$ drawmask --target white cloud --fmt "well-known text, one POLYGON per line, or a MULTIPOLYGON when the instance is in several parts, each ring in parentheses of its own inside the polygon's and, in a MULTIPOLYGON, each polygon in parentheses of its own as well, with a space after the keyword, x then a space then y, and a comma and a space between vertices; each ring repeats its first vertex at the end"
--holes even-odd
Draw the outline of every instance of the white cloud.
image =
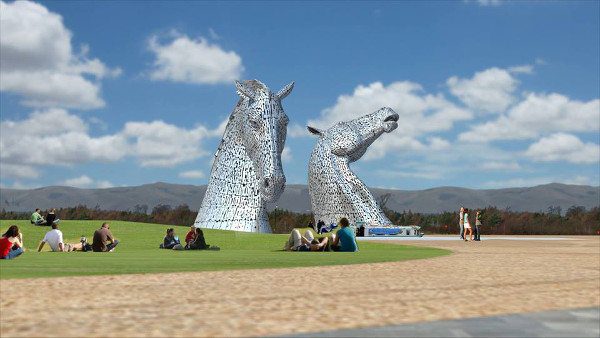
POLYGON ((199 170, 189 170, 191 171, 187 171, 181 172, 179 173, 179 177, 184 178, 197 179, 201 179, 205 177, 205 173, 199 170))
POLYGON ((111 182, 104 180, 96 181, 88 176, 86 175, 80 175, 82 176, 67 179, 59 183, 61 185, 79 188, 90 188, 94 187, 103 189, 104 188, 110 188, 114 186, 111 182))
POLYGON ((114 187, 114 184, 107 180, 99 180, 101 181, 96 181, 96 187, 101 189, 110 188, 114 187))
POLYGON ((520 74, 518 73, 528 74, 532 74, 533 72, 534 67, 531 65, 519 65, 517 66, 513 66, 508 68, 508 71, 511 73, 520 74))
POLYGON ((479 167, 480 169, 488 171, 512 171, 518 170, 522 169, 518 162, 514 161, 483 161, 483 162, 479 167))
POLYGON ((150 72, 150 78, 154 80, 166 80, 176 82, 203 84, 229 83, 240 78, 244 69, 241 57, 233 51, 226 51, 216 44, 212 44, 203 38, 194 39, 176 32, 172 32, 172 40, 162 43, 157 35, 151 36, 148 42, 148 47, 155 55, 153 67, 150 72))
POLYGON ((585 102, 577 101, 556 93, 544 94, 528 93, 523 100, 514 106, 505 114, 500 115, 496 120, 473 126, 470 130, 459 135, 459 140, 475 142, 498 140, 531 139, 550 132, 592 132, 600 129, 600 100, 596 99, 585 102))
POLYGON ((69 179, 67 179, 61 182, 61 185, 69 186, 73 187, 82 188, 87 188, 91 186, 94 181, 93 179, 86 175, 81 176, 69 179))
POLYGON ((39 171, 34 168, 34 167, 26 165, 22 165, 6 163, 0 162, 0 175, 3 177, 9 177, 19 179, 25 179, 38 178, 40 175, 39 171))
POLYGON ((573 163, 596 163, 600 161, 600 145, 592 143, 584 143, 577 137, 573 135, 564 133, 558 133, 542 138, 528 147, 525 155, 536 161, 565 161, 573 163))
POLYGON ((293 124, 288 125, 287 134, 288 137, 296 138, 297 137, 305 137, 310 135, 306 127, 296 123, 291 123, 293 124))
POLYGON ((131 154, 139 159, 142 166, 172 167, 178 164, 190 161, 206 155, 208 153, 200 146, 202 140, 210 136, 210 131, 203 126, 199 126, 193 129, 185 129, 160 121, 155 121, 151 122, 127 122, 122 133, 129 141, 132 147, 131 154))
MULTIPOLYGON (((470 108, 484 112, 502 112, 508 108, 514 101, 513 93, 518 85, 518 80, 513 77, 510 71, 494 67, 478 72, 471 79, 462 79, 456 76, 450 77, 446 83, 451 93, 457 97, 470 108)), ((524 72, 524 66, 517 66, 513 72, 524 72)))
MULTIPOLYGON (((472 119, 472 115, 469 111, 458 107, 444 98, 443 94, 426 94, 420 85, 409 81, 394 82, 386 86, 380 82, 375 82, 365 86, 361 85, 357 86, 352 94, 339 96, 334 106, 324 109, 318 119, 308 121, 309 125, 322 129, 326 129, 338 122, 354 119, 375 111, 385 106, 391 107, 399 114, 398 129, 388 134, 382 135, 368 150, 365 159, 374 159, 383 157, 386 153, 402 151, 421 150, 427 148, 417 138, 427 133, 450 130, 457 121, 472 119)), ((442 144, 436 139, 436 147, 442 144)))
POLYGON ((215 137, 217 133, 200 125, 191 129, 182 128, 161 121, 143 122, 128 122, 119 133, 96 136, 90 136, 88 125, 83 119, 62 109, 51 109, 32 112, 26 119, 16 121, 10 120, 0 121, 0 177, 5 178, 38 178, 40 169, 47 165, 72 165, 93 162, 114 162, 129 156, 138 160, 142 166, 151 166, 168 167, 194 160, 207 154, 203 147, 203 142, 206 138, 215 137))
POLYGON ((553 183, 558 183, 576 185, 597 185, 599 182, 594 182, 591 178, 584 176, 577 176, 572 178, 558 177, 542 177, 520 178, 515 178, 503 180, 494 180, 483 183, 483 187, 490 188, 502 188, 525 187, 529 187, 553 183))
POLYGON ((429 139, 428 137, 429 145, 429 149, 437 151, 449 149, 451 145, 448 141, 443 139, 439 137, 430 137, 429 139))
POLYGON ((291 162, 292 158, 293 158, 291 149, 289 146, 285 146, 282 152, 281 157, 282 162, 288 163, 291 162))
MULTIPOLYGON (((115 161, 124 157, 127 153, 127 146, 124 138, 119 135, 109 135, 98 137, 91 137, 88 132, 88 126, 82 119, 61 109, 52 109, 43 111, 35 111, 26 119, 19 121, 6 120, 0 122, 0 163, 26 167, 37 172, 39 167, 45 165, 68 165, 93 161, 115 161)), ((15 176, 3 171, 2 176, 15 176)))
POLYGON ((477 0, 477 3, 481 6, 498 6, 503 2, 500 0, 477 0))
POLYGON ((78 53, 74 53, 71 43, 72 33, 64 26, 61 15, 48 11, 43 5, 28 1, 16 1, 8 4, 2 1, 0 5, 0 32, 0 47, 3 51, 0 55, 0 91, 14 93, 23 97, 23 104, 34 107, 58 107, 84 109, 90 109, 104 106, 104 102, 100 96, 100 78, 120 75, 120 69, 110 69, 99 60, 88 58, 88 49, 85 45, 78 53))

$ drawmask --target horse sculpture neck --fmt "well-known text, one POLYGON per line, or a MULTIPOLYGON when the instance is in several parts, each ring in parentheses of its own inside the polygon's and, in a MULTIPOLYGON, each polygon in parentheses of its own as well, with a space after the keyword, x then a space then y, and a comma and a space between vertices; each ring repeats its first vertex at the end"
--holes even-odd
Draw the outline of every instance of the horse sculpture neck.
POLYGON ((271 232, 265 202, 262 197, 258 180, 252 162, 246 151, 245 147, 236 135, 239 135, 239 123, 235 120, 239 118, 243 108, 238 107, 232 115, 225 131, 223 139, 217 150, 211 172, 210 180, 199 212, 195 223, 198 227, 249 232, 271 232))
POLYGON ((359 160, 371 144, 384 133, 391 132, 397 127, 398 116, 391 108, 382 108, 376 112, 351 121, 338 123, 326 131, 321 131, 315 128, 309 127, 310 132, 320 136, 312 152, 309 164, 309 190, 313 212, 316 219, 321 219, 328 223, 336 222, 342 217, 346 217, 352 223, 359 221, 384 225, 391 224, 390 220, 385 216, 366 186, 350 169, 349 163, 359 160))

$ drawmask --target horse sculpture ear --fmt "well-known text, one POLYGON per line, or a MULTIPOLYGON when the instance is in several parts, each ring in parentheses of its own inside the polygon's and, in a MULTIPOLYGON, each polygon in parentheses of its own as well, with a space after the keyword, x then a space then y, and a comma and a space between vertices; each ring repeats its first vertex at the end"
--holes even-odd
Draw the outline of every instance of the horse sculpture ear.
POLYGON ((280 90, 276 95, 281 101, 283 99, 290 94, 294 86, 295 82, 293 81, 287 85, 280 90))
POLYGON ((254 92, 248 88, 242 83, 236 80, 235 82, 237 94, 241 97, 246 97, 250 99, 254 99, 254 92))
POLYGON ((316 128, 309 126, 307 126, 308 131, 313 134, 319 136, 323 136, 323 131, 320 130, 316 128))

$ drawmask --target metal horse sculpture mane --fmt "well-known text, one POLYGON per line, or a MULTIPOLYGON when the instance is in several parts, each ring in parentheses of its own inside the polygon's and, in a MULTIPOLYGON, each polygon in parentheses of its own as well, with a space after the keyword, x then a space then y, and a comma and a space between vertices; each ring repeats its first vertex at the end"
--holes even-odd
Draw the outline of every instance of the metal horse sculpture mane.
POLYGON ((241 97, 230 117, 221 142, 216 152, 209 183, 195 222, 195 227, 229 230, 270 233, 271 229, 268 222, 266 203, 276 201, 284 190, 285 180, 281 162, 281 155, 286 138, 288 119, 281 105, 281 100, 291 93, 294 83, 288 84, 276 94, 272 93, 267 86, 257 80, 249 80, 241 83, 236 81, 237 93, 241 97))
POLYGON ((390 108, 381 108, 380 110, 348 122, 340 122, 325 131, 308 126, 308 130, 319 137, 310 157, 308 179, 308 187, 315 220, 322 220, 329 224, 337 222, 341 217, 347 217, 352 224, 360 220, 369 224, 374 223, 381 225, 391 225, 390 220, 385 216, 366 186, 349 168, 349 164, 361 158, 372 143, 385 132, 389 133, 397 128, 398 115, 390 108))

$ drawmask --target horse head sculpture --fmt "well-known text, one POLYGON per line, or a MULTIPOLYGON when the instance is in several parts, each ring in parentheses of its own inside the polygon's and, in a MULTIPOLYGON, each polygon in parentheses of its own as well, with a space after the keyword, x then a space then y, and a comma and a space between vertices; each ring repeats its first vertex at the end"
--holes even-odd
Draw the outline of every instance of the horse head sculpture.
POLYGON ((236 81, 236 89, 240 98, 230 117, 221 142, 216 153, 207 190, 195 223, 199 227, 256 232, 271 232, 266 211, 266 202, 276 201, 283 192, 285 185, 285 176, 282 169, 281 156, 286 138, 288 118, 283 109, 281 102, 293 90, 294 82, 285 86, 277 93, 271 92, 267 86, 256 79, 240 82, 236 81))
POLYGON ((375 112, 347 122, 340 122, 325 131, 309 126, 308 130, 319 137, 311 155, 309 166, 309 190, 313 212, 316 219, 321 219, 329 223, 336 222, 342 217, 346 217, 353 223, 359 220, 369 223, 385 225, 391 224, 388 218, 384 215, 366 186, 349 168, 349 163, 355 162, 363 156, 370 145, 384 133, 389 133, 396 129, 399 116, 390 108, 385 107, 375 112))

